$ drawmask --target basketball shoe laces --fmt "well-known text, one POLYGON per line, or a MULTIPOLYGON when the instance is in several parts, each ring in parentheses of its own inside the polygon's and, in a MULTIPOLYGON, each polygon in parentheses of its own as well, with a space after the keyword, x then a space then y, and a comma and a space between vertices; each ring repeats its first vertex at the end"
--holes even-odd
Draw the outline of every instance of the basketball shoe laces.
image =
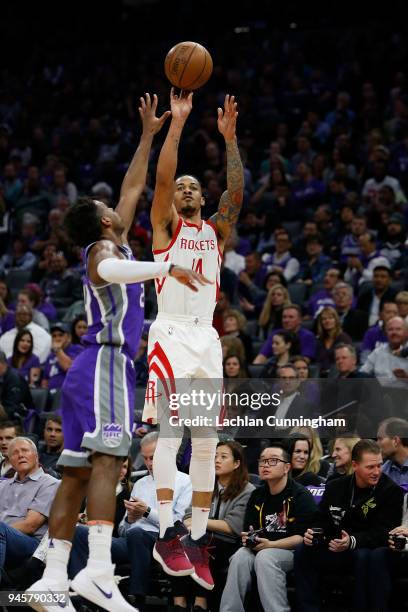
POLYGON ((177 534, 174 538, 166 542, 170 549, 171 553, 174 557, 180 557, 185 558, 186 554, 185 552, 182 544, 180 535, 177 534))

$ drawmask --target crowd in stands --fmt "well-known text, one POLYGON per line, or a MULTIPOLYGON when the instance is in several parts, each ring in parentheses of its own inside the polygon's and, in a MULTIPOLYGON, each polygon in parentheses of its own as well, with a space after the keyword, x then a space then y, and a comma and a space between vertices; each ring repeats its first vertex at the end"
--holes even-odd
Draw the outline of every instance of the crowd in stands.
MULTIPOLYGON (((295 583, 298 611, 318 611, 323 574, 355 575, 348 599, 354 610, 389 610, 396 577, 408 574, 408 552, 398 551, 395 536, 408 536, 408 99, 407 48, 398 32, 335 29, 317 33, 326 57, 315 51, 316 31, 283 34, 260 26, 256 32, 209 34, 215 65, 213 77, 203 91, 195 94, 193 112, 180 146, 180 170, 195 174, 202 181, 206 218, 215 212, 226 181, 225 157, 216 128, 216 109, 227 91, 237 95, 239 107, 238 139, 245 170, 245 200, 239 221, 226 246, 214 323, 222 341, 226 389, 245 390, 248 381, 269 381, 282 395, 274 416, 284 419, 331 413, 348 418, 347 432, 339 430, 329 439, 325 430, 299 428, 253 437, 240 426, 221 433, 216 458, 216 481, 208 528, 213 535, 210 565, 217 585, 211 595, 187 579, 172 579, 169 587, 175 612, 192 603, 196 612, 207 609, 236 612, 263 607, 265 612, 289 610, 287 584, 295 583), (324 544, 314 533, 323 529, 324 544)), ((89 45, 78 40, 78 54, 58 53, 28 57, 27 66, 1 71, 0 98, 0 579, 11 588, 28 586, 42 566, 47 519, 60 476, 57 460, 64 446, 58 396, 68 370, 81 349, 87 323, 82 293, 83 255, 67 238, 63 216, 79 195, 88 194, 113 205, 138 139, 137 96, 155 89, 163 109, 168 107, 168 87, 158 67, 169 39, 163 38, 152 50, 151 65, 144 57, 134 63, 126 42, 89 45), (98 66, 77 60, 82 54, 98 66)), ((142 396, 138 395, 137 422, 131 455, 125 460, 117 490, 117 511, 112 552, 114 564, 130 566, 128 592, 142 609, 151 590, 152 550, 159 531, 152 462, 158 432, 141 422, 142 396), (139 480, 134 472, 142 466, 148 471, 139 480)), ((152 150, 148 180, 128 239, 136 259, 152 259, 149 215, 160 138, 152 150)), ((173 509, 175 528, 181 535, 190 527, 191 501, 187 448, 180 458, 173 509)), ((147 332, 157 310, 153 283, 146 283, 146 323, 135 364, 138 386, 142 392, 147 380, 147 332)), ((70 563, 71 577, 83 567, 87 556, 86 506, 78 519, 70 563)), ((245 414, 239 403, 226 406, 229 417, 245 414)))

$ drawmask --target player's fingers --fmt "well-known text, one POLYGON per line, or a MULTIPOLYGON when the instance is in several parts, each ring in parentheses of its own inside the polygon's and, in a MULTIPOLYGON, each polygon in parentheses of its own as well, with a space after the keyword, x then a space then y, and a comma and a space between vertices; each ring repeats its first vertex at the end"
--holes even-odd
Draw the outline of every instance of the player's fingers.
POLYGON ((178 97, 175 93, 175 89, 176 88, 172 87, 170 93, 170 97, 171 101, 173 99, 177 99, 178 97))
POLYGON ((213 282, 211 281, 203 275, 198 273, 197 272, 195 277, 198 282, 203 285, 206 284, 213 284, 213 282))
POLYGON ((150 110, 151 106, 151 100, 150 95, 147 91, 145 94, 146 100, 146 105, 150 110))
POLYGON ((161 117, 159 118, 158 119, 160 125, 162 125, 171 114, 171 111, 165 111, 161 117))
POLYGON ((225 96, 224 103, 224 107, 226 111, 228 110, 229 100, 229 96, 230 98, 229 94, 226 94, 225 96))
POLYGON ((140 106, 138 109, 141 119, 143 120, 144 116, 144 114, 145 114, 143 109, 140 106))
POLYGON ((140 101, 142 109, 144 110, 146 107, 146 105, 144 97, 140 97, 140 101))
POLYGON ((219 107, 217 108, 218 118, 221 119, 223 115, 223 110, 219 107))
POLYGON ((153 97, 152 110, 155 112, 157 108, 158 102, 158 98, 156 94, 153 94, 153 97))
POLYGON ((198 288, 190 281, 189 280, 186 284, 187 287, 191 290, 195 292, 198 292, 198 288))

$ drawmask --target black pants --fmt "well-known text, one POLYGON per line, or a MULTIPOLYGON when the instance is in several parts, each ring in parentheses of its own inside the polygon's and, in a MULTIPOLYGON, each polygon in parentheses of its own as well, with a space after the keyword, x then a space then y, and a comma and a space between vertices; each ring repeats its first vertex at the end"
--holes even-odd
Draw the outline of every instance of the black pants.
POLYGON ((391 589, 390 551, 386 548, 368 549, 358 549, 341 553, 334 553, 326 549, 314 548, 302 544, 295 551, 294 565, 297 603, 298 612, 320 612, 321 608, 319 585, 323 574, 337 574, 341 585, 342 576, 353 574, 354 578, 354 591, 352 599, 352 607, 355 612, 388 612, 391 589))

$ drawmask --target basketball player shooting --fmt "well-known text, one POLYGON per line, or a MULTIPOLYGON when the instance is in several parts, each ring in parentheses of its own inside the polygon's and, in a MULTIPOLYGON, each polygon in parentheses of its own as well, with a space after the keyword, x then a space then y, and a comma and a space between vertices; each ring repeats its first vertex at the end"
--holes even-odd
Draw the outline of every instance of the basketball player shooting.
MULTIPOLYGON (((49 521, 49 545, 43 578, 31 587, 30 591, 51 593, 68 591, 67 566, 75 527, 81 504, 86 495, 89 532, 89 558, 87 566, 73 579, 72 586, 77 593, 104 609, 114 612, 135 611, 122 596, 114 580, 114 567, 111 561, 111 541, 116 502, 115 492, 121 465, 129 450, 132 437, 135 379, 133 360, 138 348, 144 319, 144 288, 142 281, 157 278, 176 280, 193 293, 200 286, 209 282, 201 275, 168 262, 135 262, 127 242, 127 235, 134 218, 137 203, 145 185, 149 154, 154 135, 160 130, 170 112, 156 118, 157 98, 146 95, 139 109, 143 126, 141 140, 122 184, 119 203, 115 211, 102 202, 83 197, 68 211, 65 224, 71 239, 78 245, 85 248, 86 275, 84 279, 85 305, 89 329, 83 339, 85 349, 74 362, 67 374, 61 397, 64 437, 64 449, 58 464, 64 466, 63 478, 52 506, 49 521)), ((57 604, 67 610, 75 611, 69 600, 65 606, 58 602, 51 605, 31 604, 38 610, 54 610, 57 604)))
MULTIPOLYGON (((218 128, 225 140, 227 156, 227 190, 222 194, 217 213, 207 221, 201 219, 201 210, 205 203, 199 181, 194 176, 184 175, 175 180, 179 143, 183 128, 192 108, 192 93, 178 96, 171 90, 172 121, 158 160, 156 184, 151 214, 153 230, 153 252, 155 261, 162 263, 170 260, 191 269, 202 272, 213 283, 202 288, 199 297, 188 293, 168 278, 156 282, 159 315, 149 331, 149 379, 146 397, 144 420, 153 424, 157 416, 154 398, 158 396, 157 389, 158 382, 172 386, 180 379, 222 379, 222 350, 216 330, 211 326, 216 303, 222 255, 225 242, 238 218, 243 200, 244 175, 236 138, 237 105, 233 96, 225 96, 224 109, 218 108, 218 128)), ((176 457, 182 438, 182 431, 171 437, 161 434, 154 457, 153 468, 159 506, 160 534, 152 553, 169 575, 189 575, 204 588, 210 589, 214 586, 208 564, 208 543, 206 530, 214 483, 214 463, 217 438, 215 429, 191 427, 192 454, 190 472, 193 490, 191 534, 181 540, 174 527, 172 509, 172 503, 176 471, 176 457)))

